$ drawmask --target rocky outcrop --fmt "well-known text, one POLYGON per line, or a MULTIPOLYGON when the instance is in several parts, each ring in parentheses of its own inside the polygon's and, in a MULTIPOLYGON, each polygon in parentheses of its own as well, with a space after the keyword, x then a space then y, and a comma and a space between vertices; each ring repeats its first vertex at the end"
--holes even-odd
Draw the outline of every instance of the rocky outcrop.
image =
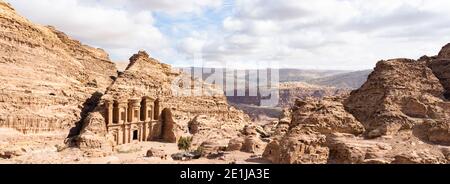
POLYGON ((34 24, 21 16, 7 3, 0 1, 0 108, 0 127, 13 128, 25 133, 34 133, 54 131, 61 131, 68 132, 84 115, 84 110, 89 108, 83 105, 96 91, 103 93, 117 75, 115 64, 110 61, 107 54, 102 50, 84 45, 52 27, 46 27, 34 24))
POLYGON ((386 158, 387 153, 393 148, 390 145, 386 143, 369 140, 364 140, 356 138, 354 135, 348 134, 334 134, 327 137, 327 144, 330 150, 329 163, 350 164, 355 164, 374 163, 383 164, 388 163, 392 160, 386 158))
POLYGON ((437 57, 437 58, 442 59, 450 59, 450 43, 448 44, 443 47, 442 48, 437 57))
POLYGON ((287 129, 287 133, 283 136, 277 136, 266 148, 262 156, 273 163, 327 163, 329 155, 329 148, 327 147, 326 136, 335 133, 348 133, 358 135, 364 133, 364 127, 350 114, 345 111, 343 105, 339 104, 340 98, 331 99, 319 100, 310 99, 304 100, 297 100, 294 107, 292 109, 292 120, 287 129))
POLYGON ((168 157, 168 156, 164 151, 164 150, 152 148, 148 150, 147 149, 146 157, 157 157, 163 159, 168 157))
POLYGON ((266 144, 259 139, 259 137, 255 136, 247 136, 244 140, 242 144, 241 151, 249 153, 255 153, 262 152, 264 149, 266 144))
POLYGON ((425 56, 420 59, 428 62, 428 66, 432 69, 433 72, 440 81, 446 91, 443 95, 448 99, 450 99, 450 44, 448 44, 442 48, 438 55, 438 56, 433 57, 429 57, 425 56))
POLYGON ((309 130, 308 127, 299 126, 292 130, 284 137, 280 140, 275 140, 268 144, 265 149, 262 157, 274 163, 281 164, 325 164, 328 160, 329 150, 326 146, 326 136, 316 132, 309 130))
POLYGON ((292 109, 293 111, 292 115, 291 128, 300 125, 307 125, 312 127, 316 131, 320 133, 325 135, 338 132, 341 133, 346 133, 358 135, 364 133, 364 128, 361 123, 354 118, 350 113, 346 112, 339 98, 329 98, 322 100, 296 100, 295 105, 292 109))
POLYGON ((336 134, 327 137, 328 146, 330 149, 329 163, 360 164, 439 164, 443 164, 448 162, 442 150, 435 146, 426 144, 407 132, 393 137, 389 137, 366 140, 360 137, 356 137, 352 135, 336 134))
POLYGON ((199 147, 198 151, 200 150, 202 155, 207 157, 213 155, 215 155, 226 150, 227 148, 227 146, 224 141, 220 140, 210 140, 203 142, 199 147))
POLYGON ((345 102, 346 109, 356 117, 365 127, 368 130, 367 135, 370 137, 375 137, 383 135, 393 135, 401 129, 410 129, 420 121, 419 119, 429 118, 436 119, 446 117, 445 110, 438 104, 442 102, 444 90, 438 78, 434 74, 425 61, 417 61, 405 59, 393 59, 395 60, 382 61, 378 63, 374 71, 369 77, 368 81, 359 89, 352 92, 348 99, 345 102))
POLYGON ((444 145, 450 146, 450 120, 444 120, 436 121, 432 120, 428 120, 424 123, 423 130, 425 131, 424 134, 425 135, 427 140, 434 143, 444 145))
MULTIPOLYGON (((272 136, 273 141, 267 145, 263 157, 273 163, 334 163, 357 164, 386 164, 390 163, 403 164, 440 164, 449 162, 450 149, 449 130, 450 103, 445 99, 448 95, 448 65, 449 49, 447 44, 437 56, 431 57, 423 57, 417 61, 406 59, 396 59, 384 61, 380 61, 366 83, 360 88, 352 92, 348 97, 340 98, 326 98, 322 100, 309 99, 296 101, 293 107, 290 124, 278 122, 275 129, 283 130, 280 136, 272 136)), ((273 130, 274 125, 270 125, 267 129, 273 130)))
POLYGON ((226 150, 229 151, 239 151, 241 150, 244 143, 244 139, 240 137, 236 137, 238 138, 234 138, 230 140, 226 150))

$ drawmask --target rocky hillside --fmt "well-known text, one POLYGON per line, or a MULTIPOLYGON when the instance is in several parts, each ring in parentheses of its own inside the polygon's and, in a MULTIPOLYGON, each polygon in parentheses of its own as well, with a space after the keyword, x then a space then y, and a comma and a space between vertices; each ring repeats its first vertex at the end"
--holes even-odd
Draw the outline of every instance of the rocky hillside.
POLYGON ((89 107, 101 93, 103 93, 117 75, 115 64, 110 61, 107 54, 103 50, 90 47, 70 38, 66 35, 52 27, 46 27, 34 24, 20 15, 6 2, 0 0, 0 127, 14 128, 25 133, 32 133, 50 131, 61 131, 68 132, 75 124, 89 107))
POLYGON ((194 143, 198 145, 206 140, 226 141, 236 136, 243 127, 249 123, 249 117, 242 112, 235 109, 229 106, 222 90, 212 85, 197 80, 193 80, 187 75, 177 70, 173 70, 170 66, 162 63, 152 58, 144 51, 141 51, 130 58, 130 63, 124 72, 119 75, 117 79, 109 88, 96 109, 90 114, 86 120, 82 131, 79 137, 80 145, 84 145, 88 148, 95 147, 102 144, 108 144, 108 134, 105 128, 105 119, 104 100, 140 98, 144 96, 149 96, 159 100, 161 106, 160 111, 163 111, 162 116, 165 116, 164 109, 171 113, 169 118, 175 123, 174 128, 167 131, 173 131, 177 136, 194 136, 194 143), (191 125, 195 126, 195 129, 200 131, 192 132, 191 125), (92 139, 100 141, 91 145, 92 139), (183 85, 193 86, 187 88, 183 85))
POLYGON ((288 163, 292 164, 307 163, 354 163, 358 164, 367 163, 450 163, 450 136, 449 131, 450 104, 448 100, 450 61, 449 44, 442 49, 438 56, 430 57, 425 56, 418 60, 402 59, 397 59, 379 62, 365 84, 360 88, 352 92, 348 97, 340 98, 326 98, 322 100, 311 99, 297 100, 291 111, 290 121, 280 121, 268 131, 272 136, 272 140, 266 148, 263 157, 275 163, 288 163))

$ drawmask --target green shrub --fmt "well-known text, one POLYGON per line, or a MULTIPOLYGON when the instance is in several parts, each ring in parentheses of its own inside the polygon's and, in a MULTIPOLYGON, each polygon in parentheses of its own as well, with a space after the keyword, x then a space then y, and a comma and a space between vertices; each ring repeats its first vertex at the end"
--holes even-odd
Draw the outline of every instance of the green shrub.
POLYGON ((180 139, 178 141, 178 149, 180 150, 189 151, 191 148, 192 143, 193 139, 193 137, 180 137, 180 139))

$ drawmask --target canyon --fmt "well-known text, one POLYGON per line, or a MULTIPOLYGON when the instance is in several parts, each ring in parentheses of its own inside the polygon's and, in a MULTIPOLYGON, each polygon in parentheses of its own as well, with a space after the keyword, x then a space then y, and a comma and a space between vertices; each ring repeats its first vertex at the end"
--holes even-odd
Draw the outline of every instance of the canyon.
POLYGON ((18 14, 10 4, 0 1, 0 163, 113 163, 175 164, 192 163, 229 164, 240 163, 245 164, 264 163, 287 164, 450 164, 450 44, 443 47, 437 56, 424 56, 416 60, 403 58, 379 61, 374 70, 352 72, 346 71, 303 71, 292 69, 281 69, 278 105, 274 107, 260 107, 263 96, 247 97, 226 96, 227 90, 202 78, 193 77, 181 69, 162 63, 145 51, 139 51, 131 56, 128 63, 118 65, 112 61, 104 50, 85 45, 53 27, 35 24, 18 14), (200 154, 198 159, 177 160, 172 156, 181 153, 177 144, 184 137, 192 137, 191 149, 200 154))

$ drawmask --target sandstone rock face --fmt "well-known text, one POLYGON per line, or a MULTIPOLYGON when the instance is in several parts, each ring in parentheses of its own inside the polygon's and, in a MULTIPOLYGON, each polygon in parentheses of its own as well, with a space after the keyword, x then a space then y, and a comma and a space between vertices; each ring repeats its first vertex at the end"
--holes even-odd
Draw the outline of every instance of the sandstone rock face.
POLYGON ((429 120, 424 123, 425 134, 427 137, 428 141, 430 141, 438 144, 450 146, 450 120, 446 120, 438 121, 429 120))
POLYGON ((338 101, 341 99, 335 98, 337 99, 329 98, 331 99, 317 100, 297 100, 293 109, 291 128, 300 125, 307 125, 312 126, 314 130, 322 134, 329 134, 338 132, 342 133, 346 133, 358 135, 364 133, 364 128, 361 123, 356 120, 352 115, 346 112, 341 102, 338 101))
POLYGON ((447 99, 450 99, 450 44, 447 44, 447 45, 443 47, 438 56, 430 58, 425 56, 424 60, 428 62, 428 66, 433 70, 433 72, 440 81, 446 91, 444 95, 447 99))
POLYGON ((207 117, 209 116, 202 115, 201 115, 194 117, 190 122, 189 120, 188 125, 189 133, 194 134, 196 134, 202 131, 208 130, 209 129, 208 127, 214 122, 211 122, 211 118, 207 117))
POLYGON ((394 134, 401 129, 409 129, 417 123, 417 119, 428 118, 438 119, 446 116, 445 110, 438 105, 442 102, 442 97, 444 93, 444 89, 441 84, 439 79, 435 76, 433 72, 427 65, 425 61, 417 61, 405 59, 393 59, 395 60, 382 61, 377 64, 374 72, 370 75, 368 80, 360 89, 353 91, 349 97, 345 102, 346 109, 356 117, 365 127, 370 132, 366 133, 371 137, 394 134))
POLYGON ((162 111, 161 117, 161 121, 159 121, 156 125, 153 133, 154 137, 154 139, 160 139, 165 142, 174 143, 178 142, 177 141, 177 137, 178 133, 177 132, 179 129, 178 125, 174 122, 172 113, 170 109, 167 108, 162 111))
POLYGON ((281 141, 275 140, 268 144, 262 156, 273 163, 284 164, 324 164, 328 162, 329 149, 326 146, 326 136, 313 131, 307 131, 307 127, 298 127, 298 128, 291 130, 281 141))
POLYGON ((225 151, 227 148, 227 146, 224 141, 216 140, 211 140, 203 142, 200 146, 202 153, 200 153, 204 156, 213 155, 211 154, 216 154, 219 152, 225 151))
POLYGON ((271 133, 273 141, 267 145, 262 157, 274 163, 329 163, 362 164, 387 164, 391 163, 406 164, 440 164, 449 162, 450 154, 449 126, 450 103, 444 98, 448 98, 448 64, 449 50, 448 45, 442 49, 438 57, 423 57, 417 61, 406 59, 397 59, 379 62, 365 84, 359 89, 352 92, 348 97, 340 98, 326 98, 322 100, 309 99, 296 101, 292 109, 291 121, 265 127, 271 133), (278 131, 279 135, 273 135, 273 129, 278 131))
POLYGON ((330 149, 330 154, 329 163, 361 164, 391 164, 389 163, 398 164, 442 164, 448 162, 444 154, 444 151, 433 145, 429 145, 421 141, 409 132, 404 132, 389 138, 381 138, 366 140, 360 137, 356 137, 352 135, 336 134, 327 137, 328 146, 330 149))
POLYGON ((0 127, 13 128, 25 133, 34 133, 54 131, 64 131, 68 133, 70 128, 74 127, 76 122, 84 115, 83 111, 89 108, 83 104, 97 91, 103 93, 117 74, 115 65, 109 60, 108 56, 103 50, 94 48, 84 45, 52 27, 45 27, 34 24, 21 16, 7 3, 0 1, 0 110, 0 127))
POLYGON ((256 136, 247 136, 244 140, 243 145, 242 143, 241 151, 251 153, 256 153, 260 152, 265 149, 265 144, 256 136))
MULTIPOLYGON (((130 63, 124 72, 122 72, 108 89, 97 107, 91 114, 99 113, 103 117, 92 119, 88 118, 87 122, 92 121, 97 121, 97 123, 91 123, 88 125, 105 126, 106 121, 105 104, 106 100, 123 99, 137 99, 147 96, 157 99, 159 105, 159 109, 155 109, 155 119, 160 121, 152 127, 152 132, 153 140, 160 140, 166 142, 175 142, 179 136, 186 134, 191 134, 195 137, 193 145, 196 146, 207 140, 222 139, 228 140, 236 136, 239 132, 249 121, 248 116, 228 105, 222 90, 216 88, 212 85, 196 80, 191 80, 191 78, 180 71, 174 70, 168 65, 162 63, 152 58, 145 51, 141 51, 130 58, 130 63), (194 90, 183 88, 187 80, 190 86, 195 86, 194 90), (191 94, 195 90, 199 93, 191 94)), ((94 128, 85 126, 82 131, 81 137, 85 130, 94 129, 99 130, 103 128, 94 128)), ((101 137, 109 133, 106 131, 96 133, 101 137)))
POLYGON ((395 156, 395 160, 391 163, 396 164, 445 164, 448 162, 442 154, 438 154, 438 155, 431 153, 428 151, 417 152, 415 151, 410 151, 405 153, 395 156))
POLYGON ((276 139, 273 141, 272 141, 268 144, 267 145, 263 153, 262 157, 267 160, 271 162, 272 163, 280 163, 281 158, 281 150, 280 141, 276 139))
MULTIPOLYGON (((326 143, 326 135, 337 133, 348 133, 358 135, 364 133, 364 127, 350 114, 346 112, 339 98, 331 99, 317 100, 311 99, 301 100, 297 100, 294 107, 292 109, 292 120, 288 127, 284 129, 288 132, 283 136, 275 136, 275 139, 266 148, 264 152, 263 157, 274 163, 328 163, 329 149, 326 143)), ((283 124, 277 126, 281 128, 283 124)))
POLYGON ((448 44, 444 46, 439 53, 437 57, 437 58, 444 59, 450 59, 450 44, 448 44))
POLYGON ((239 151, 241 150, 244 143, 244 139, 240 137, 238 137, 230 140, 228 145, 227 147, 227 151, 239 151))
POLYGON ((384 157, 392 148, 389 144, 370 140, 365 140, 357 139, 354 135, 348 134, 334 134, 327 137, 327 143, 330 150, 330 156, 329 163, 350 164, 377 163, 388 163, 391 162, 384 157))

